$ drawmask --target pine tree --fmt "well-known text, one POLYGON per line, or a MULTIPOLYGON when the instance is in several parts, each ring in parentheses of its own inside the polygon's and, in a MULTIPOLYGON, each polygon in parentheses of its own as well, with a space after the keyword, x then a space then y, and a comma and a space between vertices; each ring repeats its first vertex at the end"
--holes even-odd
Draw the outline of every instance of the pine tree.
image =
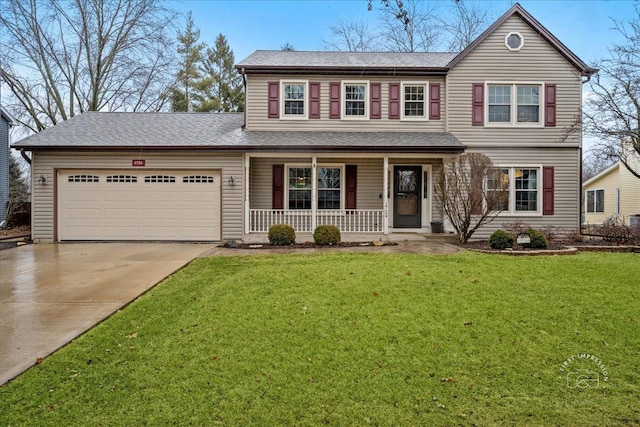
POLYGON ((242 80, 233 66, 235 61, 233 52, 224 35, 218 34, 213 48, 207 48, 202 70, 205 77, 197 83, 198 94, 194 97, 198 100, 193 110, 202 112, 214 111, 235 112, 244 110, 244 104, 242 80))
POLYGON ((201 65, 203 58, 203 51, 206 45, 199 41, 200 35, 200 30, 194 24, 193 16, 190 10, 187 15, 184 31, 178 31, 178 45, 177 52, 180 59, 180 67, 176 76, 177 80, 177 84, 172 90, 171 97, 172 111, 192 111, 194 99, 194 87, 202 78, 200 71, 201 65))

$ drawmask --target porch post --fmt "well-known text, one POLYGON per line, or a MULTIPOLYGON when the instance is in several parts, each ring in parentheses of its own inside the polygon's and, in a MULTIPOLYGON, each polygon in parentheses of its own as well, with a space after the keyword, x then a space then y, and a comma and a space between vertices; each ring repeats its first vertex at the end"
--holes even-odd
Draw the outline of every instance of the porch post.
POLYGON ((312 213, 311 232, 313 233, 317 225, 317 220, 316 216, 317 210, 317 157, 313 155, 312 160, 312 180, 311 203, 312 213))
POLYGON ((388 236, 389 232, 389 204, 388 200, 389 196, 388 192, 389 182, 389 160, 388 156, 384 156, 383 175, 383 229, 383 233, 388 236))
POLYGON ((244 202, 245 210, 244 208, 245 222, 245 234, 250 234, 250 202, 249 193, 250 195, 249 186, 250 164, 250 158, 251 158, 249 154, 245 154, 244 159, 244 202))

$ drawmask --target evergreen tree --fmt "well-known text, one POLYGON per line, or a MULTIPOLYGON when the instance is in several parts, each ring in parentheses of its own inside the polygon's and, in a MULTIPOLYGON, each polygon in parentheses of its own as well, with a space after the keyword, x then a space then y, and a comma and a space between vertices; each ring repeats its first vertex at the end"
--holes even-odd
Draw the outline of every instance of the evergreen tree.
POLYGON ((218 34, 213 48, 207 48, 203 63, 202 69, 204 76, 197 84, 198 93, 194 96, 197 101, 193 110, 203 112, 214 111, 235 112, 244 111, 244 103, 242 81, 241 77, 233 67, 235 60, 233 52, 224 35, 218 34))
POLYGON ((190 10, 187 15, 184 31, 178 31, 178 43, 177 52, 180 59, 180 65, 176 76, 177 80, 176 86, 172 90, 171 97, 172 111, 192 111, 195 95, 194 87, 202 78, 200 71, 200 65, 203 60, 203 51, 206 45, 199 41, 200 35, 200 30, 194 24, 193 16, 190 10))

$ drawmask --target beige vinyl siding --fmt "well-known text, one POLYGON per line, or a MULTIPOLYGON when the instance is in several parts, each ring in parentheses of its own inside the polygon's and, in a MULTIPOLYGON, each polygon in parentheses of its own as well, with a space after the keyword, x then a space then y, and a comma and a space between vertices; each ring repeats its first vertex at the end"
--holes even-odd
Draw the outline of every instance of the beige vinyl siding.
MULTIPOLYGON (((470 149, 469 152, 481 152, 490 157, 495 165, 514 167, 525 166, 554 167, 554 215, 542 215, 542 199, 539 197, 539 215, 529 216, 507 213, 503 213, 495 220, 481 229, 473 235, 474 239, 488 238, 491 233, 505 225, 519 220, 534 228, 553 227, 558 233, 565 234, 579 229, 580 191, 579 150, 575 148, 556 149, 550 148, 483 148, 482 150, 470 149)), ((541 169, 538 183, 538 191, 541 192, 543 188, 542 175, 541 169)))
MULTIPOLYGON (((562 56, 517 16, 511 16, 503 25, 499 27, 452 69, 447 76, 447 91, 448 103, 447 115, 448 131, 452 132, 459 140, 468 146, 499 143, 521 145, 546 143, 579 144, 581 140, 580 133, 572 126, 576 118, 580 118, 579 110, 581 105, 581 77, 579 72, 562 56), (557 114, 555 127, 529 128, 516 127, 504 128, 491 128, 484 126, 472 126, 472 83, 497 82, 537 82, 557 85, 557 114), (505 47, 504 38, 509 32, 519 32, 524 38, 524 45, 520 51, 510 51, 505 47)), ((541 120, 544 120, 544 105, 540 105, 541 120)))
MULTIPOLYGON (((621 194, 620 213, 625 216, 626 223, 629 224, 629 216, 634 215, 640 215, 640 179, 633 175, 624 165, 620 165, 620 182, 621 194)), ((635 171, 640 171, 640 160, 634 159, 635 161, 631 163, 635 171)))
POLYGON ((585 223, 590 224, 601 224, 608 218, 616 214, 616 188, 621 188, 619 166, 618 166, 588 185, 584 189, 583 199, 585 216, 585 223), (594 190, 604 190, 604 212, 587 212, 587 192, 594 190))
MULTIPOLYGON (((247 130, 290 130, 323 131, 426 131, 443 132, 445 128, 444 117, 446 106, 444 77, 405 77, 349 76, 316 76, 310 75, 294 76, 289 79, 279 75, 247 75, 246 106, 247 130), (305 80, 311 82, 320 82, 320 119, 294 119, 268 118, 268 101, 267 94, 269 81, 305 80), (367 81, 371 83, 381 82, 381 106, 382 118, 361 120, 351 119, 329 119, 329 83, 343 81, 367 81), (424 82, 441 84, 441 120, 411 120, 389 119, 389 82, 424 82)), ((370 102, 370 91, 367 95, 367 102, 370 102)), ((427 93, 426 105, 428 110, 428 95, 427 93)), ((341 87, 341 97, 345 92, 341 87)))
POLYGON ((32 176, 34 180, 32 193, 33 207, 32 233, 35 241, 50 242, 56 238, 55 233, 55 171, 59 169, 73 170, 106 169, 124 170, 129 169, 139 170, 144 168, 131 168, 131 159, 145 159, 146 163, 144 169, 154 170, 163 169, 185 170, 183 169, 222 170, 222 239, 241 239, 243 223, 243 154, 215 154, 203 152, 181 153, 70 153, 34 152, 32 159, 32 176), (46 185, 41 185, 37 180, 42 175, 46 177, 46 185), (228 180, 233 175, 236 184, 232 187, 228 185, 228 180))

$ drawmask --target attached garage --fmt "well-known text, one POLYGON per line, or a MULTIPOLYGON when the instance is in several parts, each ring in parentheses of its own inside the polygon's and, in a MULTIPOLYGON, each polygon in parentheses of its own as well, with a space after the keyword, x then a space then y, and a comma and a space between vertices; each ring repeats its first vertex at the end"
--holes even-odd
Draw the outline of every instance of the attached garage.
POLYGON ((144 241, 160 240, 173 241, 221 241, 221 172, 217 170, 121 170, 75 169, 56 171, 57 241, 135 240, 144 241))

